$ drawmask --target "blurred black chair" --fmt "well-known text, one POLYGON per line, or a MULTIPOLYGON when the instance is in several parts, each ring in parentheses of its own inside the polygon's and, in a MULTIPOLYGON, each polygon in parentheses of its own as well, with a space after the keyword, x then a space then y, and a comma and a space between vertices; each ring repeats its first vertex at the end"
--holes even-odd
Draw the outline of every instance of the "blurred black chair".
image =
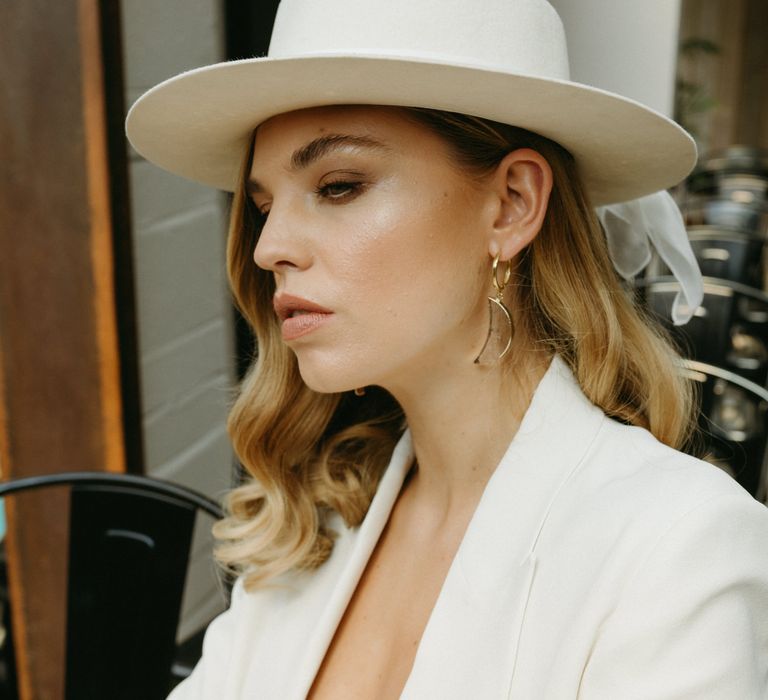
POLYGON ((689 178, 687 184, 687 191, 696 195, 718 196, 740 202, 765 201, 768 197, 768 151, 741 145, 734 145, 701 155, 696 168, 689 178))
POLYGON ((768 390, 734 373, 718 367, 695 361, 684 361, 684 374, 700 385, 701 407, 699 425, 704 442, 704 458, 726 471, 757 499, 765 503, 767 498, 766 448, 768 444, 768 390))
MULTIPOLYGON (((762 258, 764 242, 762 238, 735 229, 713 226, 690 226, 687 230, 689 240, 703 276, 740 283, 760 290, 764 289, 764 276, 762 258)), ((671 275, 670 270, 659 256, 654 256, 645 276, 651 278, 666 277, 671 275)))
POLYGON ((756 197, 749 201, 733 200, 733 192, 728 197, 724 196, 699 198, 695 197, 689 198, 681 209, 686 225, 691 226, 709 225, 737 229, 741 231, 764 239, 768 237, 768 205, 756 197))
POLYGON ((220 506, 213 500, 181 485, 141 476, 91 472, 72 472, 0 482, 0 498, 34 489, 69 486, 70 502, 65 686, 67 700, 107 699, 112 700, 161 700, 180 679, 174 676, 174 668, 189 668, 195 660, 177 661, 176 637, 194 527, 198 511, 218 520, 223 514, 220 506))
POLYGON ((762 257, 764 242, 762 238, 722 227, 699 226, 688 228, 688 236, 703 276, 721 279, 743 284, 760 290, 764 289, 762 257))
POLYGON ((680 285, 674 278, 668 277, 638 279, 637 286, 644 298, 646 306, 661 323, 667 327, 679 344, 684 355, 706 362, 718 365, 724 364, 731 345, 730 335, 735 315, 735 300, 732 287, 722 284, 705 284, 702 304, 695 311, 690 321, 684 326, 673 326, 670 319, 673 302, 680 290, 680 285))
POLYGON ((636 288, 649 309, 671 333, 678 343, 683 354, 693 359, 730 369, 758 384, 764 384, 768 375, 768 294, 734 281, 704 277, 704 299, 687 325, 674 327, 670 321, 672 303, 681 287, 672 277, 637 279, 636 288))

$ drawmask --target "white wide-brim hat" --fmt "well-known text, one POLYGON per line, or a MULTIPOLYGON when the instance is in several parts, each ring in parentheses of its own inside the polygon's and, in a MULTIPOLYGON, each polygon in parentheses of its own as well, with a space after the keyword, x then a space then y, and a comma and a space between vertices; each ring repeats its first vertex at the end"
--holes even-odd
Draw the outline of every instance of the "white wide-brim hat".
POLYGON ((126 127, 129 140, 139 153, 164 169, 229 192, 234 190, 253 129, 270 117, 293 110, 324 105, 359 104, 423 107, 469 114, 521 127, 556 141, 574 156, 594 206, 629 200, 676 185, 692 170, 696 159, 695 143, 683 129, 666 117, 630 99, 570 80, 565 34, 557 12, 543 0, 281 0, 267 57, 214 64, 181 74, 154 87, 137 100, 128 114, 126 127))

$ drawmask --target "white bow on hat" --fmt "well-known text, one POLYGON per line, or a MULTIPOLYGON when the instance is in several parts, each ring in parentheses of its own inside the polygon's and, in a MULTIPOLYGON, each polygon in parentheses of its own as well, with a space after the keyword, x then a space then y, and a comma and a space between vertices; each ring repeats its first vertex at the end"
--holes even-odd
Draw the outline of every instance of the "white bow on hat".
POLYGON ((703 287, 700 269, 690 244, 685 225, 679 208, 668 192, 662 191, 639 199, 597 208, 597 213, 606 235, 609 251, 615 268, 624 279, 633 280, 651 261, 653 247, 677 280, 681 287, 674 300, 672 308, 672 320, 675 325, 682 325, 688 322, 703 301, 703 287))

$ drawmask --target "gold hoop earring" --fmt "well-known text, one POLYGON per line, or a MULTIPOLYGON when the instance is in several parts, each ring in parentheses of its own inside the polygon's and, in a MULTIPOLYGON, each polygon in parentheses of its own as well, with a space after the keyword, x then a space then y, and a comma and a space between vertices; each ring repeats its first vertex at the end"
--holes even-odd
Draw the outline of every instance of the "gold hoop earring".
POLYGON ((503 261, 506 265, 499 280, 499 267, 500 259, 497 253, 492 264, 492 280, 496 293, 495 297, 488 297, 489 313, 489 322, 488 333, 482 349, 475 359, 474 364, 492 365, 498 363, 508 352, 511 347, 514 331, 514 326, 511 313, 504 303, 503 298, 503 292, 511 280, 512 272, 512 266, 511 261, 503 261))

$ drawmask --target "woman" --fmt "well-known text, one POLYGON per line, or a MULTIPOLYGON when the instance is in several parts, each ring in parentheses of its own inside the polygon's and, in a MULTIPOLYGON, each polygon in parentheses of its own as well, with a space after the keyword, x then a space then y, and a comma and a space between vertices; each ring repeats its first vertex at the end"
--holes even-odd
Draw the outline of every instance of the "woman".
MULTIPOLYGON (((259 353, 230 417, 230 429, 239 458, 255 478, 229 495, 230 516, 217 526, 220 559, 240 574, 229 610, 209 626, 202 661, 171 698, 467 698, 604 699, 763 698, 768 688, 768 513, 719 470, 680 453, 694 425, 690 389, 678 375, 673 350, 633 307, 610 258, 634 259, 632 251, 601 231, 593 206, 631 200, 672 185, 686 175, 696 158, 691 141, 676 125, 633 102, 568 81, 562 25, 545 0, 485 0, 481 3, 283 0, 268 57, 209 67, 172 79, 144 96, 129 114, 128 133, 138 150, 174 172, 235 191, 229 245, 229 270, 235 298, 257 334, 259 353)), ((664 233, 661 247, 673 247, 672 266, 690 281, 690 251, 664 233)), ((698 304, 695 278, 686 301, 698 304)))

